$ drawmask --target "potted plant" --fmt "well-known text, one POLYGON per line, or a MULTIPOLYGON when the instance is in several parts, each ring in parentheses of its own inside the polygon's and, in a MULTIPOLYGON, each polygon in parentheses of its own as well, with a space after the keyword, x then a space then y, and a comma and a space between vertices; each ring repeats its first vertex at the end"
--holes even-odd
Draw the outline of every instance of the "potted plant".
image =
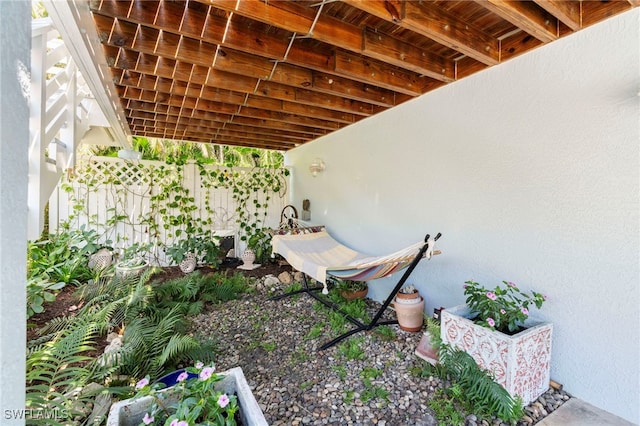
POLYGON ((194 424, 225 425, 235 425, 237 416, 243 424, 260 426, 268 424, 245 379, 242 369, 237 367, 216 375, 214 366, 205 366, 198 362, 195 367, 189 367, 175 376, 176 385, 165 389, 165 383, 159 381, 151 385, 148 377, 141 380, 134 386, 138 393, 132 398, 112 404, 106 426, 127 425, 169 425, 184 426, 194 424))
POLYGON ((414 332, 420 331, 423 325, 424 315, 424 300, 420 295, 417 289, 414 285, 408 285, 401 288, 396 295, 394 302, 394 307, 400 328, 405 331, 414 332))
POLYGON ((441 336, 443 342, 469 353, 481 368, 491 371, 494 375, 496 382, 500 384, 513 396, 519 395, 525 404, 532 402, 548 389, 550 378, 552 324, 528 321, 529 309, 534 305, 539 309, 547 297, 534 291, 526 293, 518 288, 513 282, 503 281, 504 286, 497 286, 493 289, 488 289, 473 281, 467 281, 464 286, 464 293, 467 297, 466 304, 443 310, 441 316, 441 336))
POLYGON ((116 272, 122 276, 132 275, 136 275, 140 273, 148 266, 148 262, 146 259, 146 255, 149 249, 149 244, 137 242, 123 249, 119 255, 116 265, 116 272))
POLYGON ((192 236, 178 241, 171 246, 167 248, 166 252, 173 262, 179 265, 181 270, 185 273, 189 273, 193 271, 198 264, 207 264, 215 267, 219 264, 220 258, 219 237, 207 234, 196 236, 192 236))
POLYGON ((339 279, 336 284, 335 287, 339 292, 342 297, 347 300, 360 299, 365 298, 368 292, 368 286, 366 281, 362 281, 350 280, 339 279))

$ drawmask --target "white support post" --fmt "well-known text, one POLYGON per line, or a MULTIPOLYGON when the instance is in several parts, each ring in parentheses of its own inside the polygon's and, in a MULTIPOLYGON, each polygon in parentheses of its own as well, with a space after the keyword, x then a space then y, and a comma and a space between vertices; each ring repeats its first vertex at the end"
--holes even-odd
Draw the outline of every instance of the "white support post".
POLYGON ((0 424, 5 425, 19 425, 25 423, 26 291, 27 198, 29 129, 29 87, 31 28, 30 2, 0 1, 0 91, 2 99, 0 106, 0 200, 0 375, 2 382, 0 389, 0 424))

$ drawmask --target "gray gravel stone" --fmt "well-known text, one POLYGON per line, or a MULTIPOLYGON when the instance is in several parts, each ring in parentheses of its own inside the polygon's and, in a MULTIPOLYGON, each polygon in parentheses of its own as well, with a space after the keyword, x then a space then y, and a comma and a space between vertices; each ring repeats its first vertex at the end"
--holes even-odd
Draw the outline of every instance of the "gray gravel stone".
MULTIPOLYGON (((302 295, 277 301, 267 301, 268 296, 282 289, 269 277, 265 286, 264 279, 256 281, 257 290, 240 299, 209 307, 193 321, 192 330, 195 335, 213 339, 219 343, 216 365, 219 371, 237 366, 241 367, 268 422, 272 425, 371 425, 394 426, 411 425, 434 426, 439 424, 428 404, 433 395, 450 384, 436 377, 419 378, 410 371, 414 368, 422 366, 424 362, 414 354, 422 333, 404 332, 394 325, 390 326, 396 335, 388 340, 374 331, 357 333, 344 342, 359 341, 364 354, 362 360, 346 360, 336 345, 322 352, 316 349, 336 335, 329 325, 329 316, 310 296, 302 295), (364 374, 372 369, 379 373, 378 377, 371 378, 369 388, 365 385, 364 374), (374 397, 365 401, 372 388, 386 392, 387 397, 374 397), (317 336, 318 324, 322 329, 317 336)), ((551 390, 525 409, 525 417, 517 424, 521 426, 536 424, 571 397, 566 392, 551 390)), ((475 413, 466 413, 465 425, 507 425, 494 418, 489 421, 479 421, 475 413)), ((380 305, 367 299, 368 310, 372 316, 380 305)), ((394 319, 394 311, 388 310, 382 319, 394 319)))

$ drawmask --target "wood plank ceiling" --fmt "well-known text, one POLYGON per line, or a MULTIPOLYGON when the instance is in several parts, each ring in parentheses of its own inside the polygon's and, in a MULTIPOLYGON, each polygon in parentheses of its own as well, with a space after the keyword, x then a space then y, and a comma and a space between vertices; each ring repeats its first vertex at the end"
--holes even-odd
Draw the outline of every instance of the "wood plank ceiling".
POLYGON ((92 0, 89 5, 132 134, 140 136, 287 150, 398 105, 410 99, 500 63, 639 5, 640 0, 593 1, 563 0, 514 1, 510 0, 443 1, 420 0, 298 0, 103 1, 92 0))

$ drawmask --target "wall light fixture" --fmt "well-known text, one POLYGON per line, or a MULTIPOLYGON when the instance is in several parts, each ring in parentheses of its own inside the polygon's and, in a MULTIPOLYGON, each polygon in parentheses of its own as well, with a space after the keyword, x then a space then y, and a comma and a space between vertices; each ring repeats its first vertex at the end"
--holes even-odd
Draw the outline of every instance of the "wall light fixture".
POLYGON ((316 177, 318 173, 324 170, 325 170, 325 164, 321 159, 317 158, 312 161, 309 167, 309 170, 313 177, 316 177))

